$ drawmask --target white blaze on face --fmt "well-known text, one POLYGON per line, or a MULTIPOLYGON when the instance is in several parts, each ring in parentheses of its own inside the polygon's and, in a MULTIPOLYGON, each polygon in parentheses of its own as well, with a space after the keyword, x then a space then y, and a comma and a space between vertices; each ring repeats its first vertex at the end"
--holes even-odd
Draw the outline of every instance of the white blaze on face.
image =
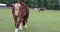
POLYGON ((20 4, 18 3, 16 3, 15 6, 15 15, 18 16, 20 4))

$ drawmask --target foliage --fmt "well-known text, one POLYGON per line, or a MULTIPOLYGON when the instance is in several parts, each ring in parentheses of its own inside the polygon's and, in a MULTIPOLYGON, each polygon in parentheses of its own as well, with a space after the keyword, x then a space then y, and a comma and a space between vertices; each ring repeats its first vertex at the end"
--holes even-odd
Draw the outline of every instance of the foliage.
POLYGON ((39 7, 44 6, 48 9, 55 9, 59 10, 60 8, 58 7, 60 7, 59 3, 60 5, 60 0, 0 0, 0 3, 12 4, 18 2, 24 2, 30 7, 36 8, 34 7, 41 8, 39 7))

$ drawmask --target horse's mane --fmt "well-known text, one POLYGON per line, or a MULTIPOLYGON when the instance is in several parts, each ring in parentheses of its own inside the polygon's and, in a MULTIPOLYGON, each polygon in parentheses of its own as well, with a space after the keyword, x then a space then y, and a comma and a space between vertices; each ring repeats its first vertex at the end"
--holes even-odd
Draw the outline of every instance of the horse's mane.
POLYGON ((21 5, 25 6, 27 5, 23 2, 20 2, 21 5))

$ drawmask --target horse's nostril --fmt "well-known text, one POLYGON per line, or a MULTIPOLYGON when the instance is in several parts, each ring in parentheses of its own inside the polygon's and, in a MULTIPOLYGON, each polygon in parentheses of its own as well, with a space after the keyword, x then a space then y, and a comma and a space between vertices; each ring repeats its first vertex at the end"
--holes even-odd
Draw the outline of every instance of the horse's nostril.
POLYGON ((17 8, 16 11, 18 10, 17 8))
POLYGON ((18 11, 18 9, 15 10, 18 11))

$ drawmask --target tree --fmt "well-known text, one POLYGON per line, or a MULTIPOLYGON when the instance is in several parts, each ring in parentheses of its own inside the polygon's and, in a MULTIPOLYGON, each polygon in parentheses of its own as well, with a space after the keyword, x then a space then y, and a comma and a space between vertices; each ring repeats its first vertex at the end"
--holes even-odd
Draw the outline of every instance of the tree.
POLYGON ((44 6, 48 9, 60 9, 60 0, 0 0, 0 3, 12 4, 16 3, 17 2, 23 2, 25 3, 30 7, 36 8, 34 7, 41 8, 39 7, 44 6))

